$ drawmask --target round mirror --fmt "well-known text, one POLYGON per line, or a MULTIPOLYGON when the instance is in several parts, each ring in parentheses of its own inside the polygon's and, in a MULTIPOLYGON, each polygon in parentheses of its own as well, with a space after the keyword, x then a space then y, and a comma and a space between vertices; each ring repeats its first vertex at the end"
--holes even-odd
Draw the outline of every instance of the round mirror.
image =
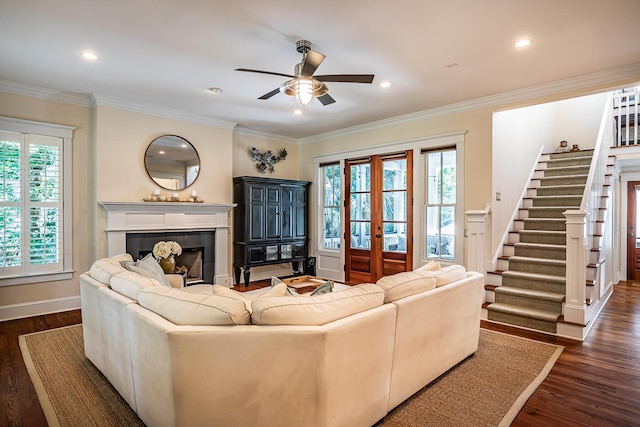
POLYGON ((183 190, 192 184, 199 174, 200 162, 198 154, 194 147, 185 139, 181 137, 173 135, 165 135, 157 138, 152 141, 147 148, 144 160, 147 173, 154 182, 161 187, 168 190, 183 190))

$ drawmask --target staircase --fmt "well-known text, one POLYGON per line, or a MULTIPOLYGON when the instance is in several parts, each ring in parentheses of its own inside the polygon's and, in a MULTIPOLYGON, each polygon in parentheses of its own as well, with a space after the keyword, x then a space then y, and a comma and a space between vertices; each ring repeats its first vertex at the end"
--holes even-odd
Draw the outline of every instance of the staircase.
POLYGON ((563 214, 566 210, 579 209, 589 171, 593 150, 574 152, 543 154, 527 195, 522 202, 518 217, 514 222, 501 256, 498 260, 498 270, 487 273, 487 319, 493 321, 556 334, 558 322, 562 315, 566 291, 566 220, 563 214))

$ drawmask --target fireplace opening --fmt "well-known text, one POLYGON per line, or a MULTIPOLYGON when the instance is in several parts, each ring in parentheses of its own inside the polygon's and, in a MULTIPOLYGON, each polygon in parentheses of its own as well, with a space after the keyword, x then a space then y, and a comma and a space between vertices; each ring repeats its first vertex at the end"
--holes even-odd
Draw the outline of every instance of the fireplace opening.
POLYGON ((176 257, 176 269, 173 273, 183 274, 185 278, 185 286, 203 283, 214 284, 215 269, 214 265, 215 257, 215 231, 186 231, 184 232, 172 232, 158 233, 154 232, 144 233, 126 233, 126 251, 135 259, 140 259, 152 252, 154 245, 159 241, 175 241, 182 246, 182 254, 176 257))

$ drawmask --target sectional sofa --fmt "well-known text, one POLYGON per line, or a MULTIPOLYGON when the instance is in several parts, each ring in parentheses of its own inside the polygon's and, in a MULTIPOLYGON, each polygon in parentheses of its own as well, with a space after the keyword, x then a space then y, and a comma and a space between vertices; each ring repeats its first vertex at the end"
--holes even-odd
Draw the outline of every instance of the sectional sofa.
POLYGON ((404 400, 477 350, 484 277, 477 272, 466 272, 462 266, 438 267, 431 263, 415 271, 384 277, 376 284, 364 284, 312 297, 287 295, 286 285, 277 285, 253 297, 216 285, 200 285, 181 288, 179 281, 165 287, 154 279, 125 270, 120 263, 132 261, 128 253, 96 261, 88 272, 81 275, 81 293, 85 355, 106 377, 147 426, 371 426, 404 400))

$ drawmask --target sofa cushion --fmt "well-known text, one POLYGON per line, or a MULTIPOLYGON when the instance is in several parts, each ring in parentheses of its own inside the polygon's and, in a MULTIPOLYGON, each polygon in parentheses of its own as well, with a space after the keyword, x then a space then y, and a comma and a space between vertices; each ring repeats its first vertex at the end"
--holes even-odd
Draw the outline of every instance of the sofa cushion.
POLYGON ((96 280, 107 285, 109 285, 111 278, 115 275, 126 270, 120 265, 121 261, 133 262, 131 255, 127 253, 117 255, 109 258, 105 258, 95 261, 92 265, 89 272, 90 276, 96 280))
POLYGON ((280 283, 273 285, 265 290, 264 292, 256 294, 247 294, 219 285, 213 285, 212 290, 213 294, 234 299, 243 302, 250 314, 252 310, 251 305, 253 300, 264 297, 280 296, 284 296, 288 295, 287 283, 281 282, 280 283))
POLYGON ((110 281, 110 287, 116 292, 136 301, 138 300, 138 295, 141 290, 148 287, 159 287, 163 285, 155 279, 138 274, 134 272, 125 270, 123 268, 123 271, 113 276, 110 281))
POLYGON ((388 276, 383 277, 378 280, 376 284, 384 290, 385 294, 385 303, 393 301, 415 294, 436 288, 436 278, 427 277, 412 270, 408 272, 403 272, 388 276))
POLYGON ((362 284, 340 292, 333 292, 315 296, 305 297, 289 296, 266 298, 257 298, 252 303, 252 323, 260 325, 301 325, 318 326, 382 305, 384 300, 384 291, 374 284, 362 284))
POLYGON ((420 267, 413 271, 430 271, 439 270, 441 267, 439 262, 432 260, 426 264, 420 267))
POLYGON ((436 287, 440 287, 455 281, 464 279, 466 276, 466 270, 464 266, 460 265, 450 265, 439 270, 431 271, 415 271, 418 273, 426 277, 430 277, 436 279, 436 287))
POLYGON ((216 295, 196 294, 162 286, 164 287, 147 288, 140 291, 138 299, 140 306, 152 311, 177 325, 209 326, 220 325, 245 325, 250 323, 250 315, 242 301, 216 295))

